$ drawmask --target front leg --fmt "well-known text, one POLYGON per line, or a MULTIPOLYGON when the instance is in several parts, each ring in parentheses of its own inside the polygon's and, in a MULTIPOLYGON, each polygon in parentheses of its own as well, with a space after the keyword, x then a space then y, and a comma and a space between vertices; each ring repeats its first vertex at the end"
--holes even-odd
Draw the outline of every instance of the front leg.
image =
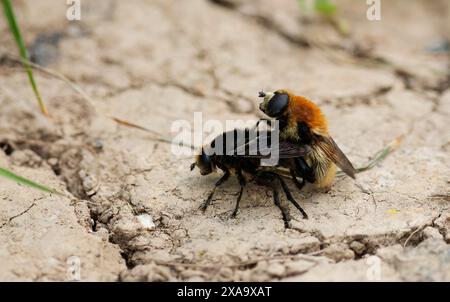
POLYGON ((213 189, 208 196, 208 198, 203 202, 199 208, 204 213, 211 202, 213 196, 215 192, 216 188, 220 186, 228 180, 230 176, 230 174, 229 170, 225 170, 225 174, 215 183, 215 185, 213 189))
POLYGON ((272 126, 272 120, 267 118, 260 118, 257 122, 255 128, 257 129, 259 126, 260 122, 265 122, 270 126, 272 126))
POLYGON ((231 216, 233 218, 235 218, 237 214, 239 208, 239 204, 243 193, 244 188, 246 184, 246 180, 242 174, 241 168, 237 170, 237 175, 240 186, 240 190, 236 203, 235 208, 231 216))

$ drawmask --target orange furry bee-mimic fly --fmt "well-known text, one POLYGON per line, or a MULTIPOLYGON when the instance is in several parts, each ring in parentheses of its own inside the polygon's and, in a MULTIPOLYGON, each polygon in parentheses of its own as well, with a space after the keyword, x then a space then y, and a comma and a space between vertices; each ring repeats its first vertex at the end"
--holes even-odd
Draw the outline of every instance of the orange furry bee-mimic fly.
POLYGON ((336 165, 350 177, 355 178, 356 171, 352 164, 346 156, 340 149, 328 133, 328 124, 324 115, 318 106, 306 98, 301 96, 297 96, 287 90, 278 90, 274 92, 268 92, 260 91, 259 97, 263 98, 260 108, 266 115, 279 121, 280 133, 280 139, 301 145, 306 145, 311 147, 312 151, 304 157, 309 167, 314 171, 315 179, 314 183, 317 187, 327 189, 331 186, 336 174, 336 165))

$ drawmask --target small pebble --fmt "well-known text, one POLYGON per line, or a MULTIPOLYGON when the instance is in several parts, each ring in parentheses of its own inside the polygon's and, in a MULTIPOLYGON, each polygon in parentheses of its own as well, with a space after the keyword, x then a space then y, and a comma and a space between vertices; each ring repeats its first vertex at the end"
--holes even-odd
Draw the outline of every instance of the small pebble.
POLYGON ((156 226, 155 225, 152 218, 149 214, 142 214, 137 216, 138 221, 140 222, 144 229, 150 230, 154 230, 156 226))
POLYGON ((360 255, 364 253, 365 249, 366 249, 364 244, 358 241, 354 241, 350 243, 349 247, 358 255, 360 255))

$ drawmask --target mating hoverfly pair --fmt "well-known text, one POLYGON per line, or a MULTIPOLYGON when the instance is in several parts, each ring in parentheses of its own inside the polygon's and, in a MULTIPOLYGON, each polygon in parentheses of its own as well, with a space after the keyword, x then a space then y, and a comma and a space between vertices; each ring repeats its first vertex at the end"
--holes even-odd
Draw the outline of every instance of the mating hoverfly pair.
POLYGON ((319 107, 304 97, 294 95, 288 90, 278 90, 274 92, 260 92, 258 96, 264 99, 259 108, 270 118, 278 122, 279 129, 271 129, 260 132, 257 124, 254 129, 235 129, 229 132, 225 132, 215 138, 208 144, 203 146, 200 153, 191 166, 191 170, 198 166, 201 175, 207 175, 219 169, 223 171, 223 176, 216 182, 214 187, 200 207, 204 212, 210 203, 217 188, 226 182, 232 174, 236 175, 240 185, 240 189, 232 217, 237 215, 244 188, 249 180, 254 181, 259 185, 268 187, 272 190, 274 203, 281 211, 285 226, 290 228, 290 219, 289 208, 280 203, 280 188, 285 194, 287 199, 300 211, 304 219, 309 217, 292 195, 284 178, 287 169, 294 184, 301 190, 306 183, 311 183, 320 188, 329 188, 334 180, 337 166, 351 177, 355 177, 356 170, 328 133, 327 121, 319 107), (264 167, 261 162, 267 157, 267 150, 262 150, 261 140, 273 137, 273 131, 278 131, 277 136, 279 140, 274 149, 269 146, 271 153, 276 152, 279 160, 274 167, 264 167), (221 152, 211 153, 219 142, 221 152), (231 137, 235 141, 231 143, 225 141, 231 137), (255 149, 257 152, 248 152, 255 149))

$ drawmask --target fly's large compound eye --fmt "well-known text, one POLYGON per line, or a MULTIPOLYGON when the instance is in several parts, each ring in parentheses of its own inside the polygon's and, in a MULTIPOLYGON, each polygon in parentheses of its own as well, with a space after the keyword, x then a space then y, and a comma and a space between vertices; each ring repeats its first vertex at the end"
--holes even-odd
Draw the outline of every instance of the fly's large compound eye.
POLYGON ((271 117, 277 117, 281 115, 286 108, 288 104, 289 100, 289 96, 287 94, 283 93, 275 93, 268 103, 266 111, 266 114, 271 117))

